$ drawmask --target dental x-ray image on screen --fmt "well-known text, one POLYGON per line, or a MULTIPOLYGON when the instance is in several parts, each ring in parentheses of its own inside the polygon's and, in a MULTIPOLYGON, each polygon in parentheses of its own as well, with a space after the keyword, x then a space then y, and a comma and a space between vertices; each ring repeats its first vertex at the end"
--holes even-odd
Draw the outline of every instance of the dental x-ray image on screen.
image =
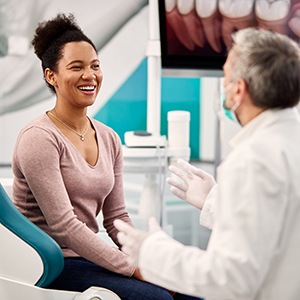
POLYGON ((255 27, 282 33, 289 36, 298 42, 300 41, 300 0, 159 0, 160 39, 161 37, 162 69, 195 69, 204 71, 203 75, 209 74, 210 71, 220 71, 220 76, 227 52, 231 45, 231 34, 236 31, 248 27, 255 27))

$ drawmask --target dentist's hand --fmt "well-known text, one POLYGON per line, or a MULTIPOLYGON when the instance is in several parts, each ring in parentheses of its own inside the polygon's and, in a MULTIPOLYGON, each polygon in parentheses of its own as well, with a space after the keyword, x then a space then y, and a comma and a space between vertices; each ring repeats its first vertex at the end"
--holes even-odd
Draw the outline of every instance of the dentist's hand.
POLYGON ((170 165, 169 169, 173 176, 167 178, 166 180, 171 186, 170 191, 176 196, 181 199, 186 201, 196 207, 202 209, 207 196, 211 189, 216 183, 212 175, 209 174, 202 170, 195 167, 180 158, 175 165, 170 165))
POLYGON ((119 231, 117 237, 119 241, 122 246, 122 251, 128 255, 129 262, 135 265, 138 265, 138 262, 140 249, 146 237, 155 232, 162 229, 161 228, 154 218, 149 218, 149 231, 145 232, 138 230, 129 225, 123 221, 119 220, 114 220, 114 225, 119 231))

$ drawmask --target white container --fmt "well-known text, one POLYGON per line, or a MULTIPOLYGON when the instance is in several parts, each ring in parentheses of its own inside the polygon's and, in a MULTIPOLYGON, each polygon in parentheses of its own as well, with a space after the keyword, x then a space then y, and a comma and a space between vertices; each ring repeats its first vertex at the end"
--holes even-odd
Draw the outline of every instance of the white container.
POLYGON ((190 112, 186 111, 175 110, 173 111, 169 111, 167 116, 168 124, 168 144, 169 148, 187 148, 189 147, 190 125, 190 112))

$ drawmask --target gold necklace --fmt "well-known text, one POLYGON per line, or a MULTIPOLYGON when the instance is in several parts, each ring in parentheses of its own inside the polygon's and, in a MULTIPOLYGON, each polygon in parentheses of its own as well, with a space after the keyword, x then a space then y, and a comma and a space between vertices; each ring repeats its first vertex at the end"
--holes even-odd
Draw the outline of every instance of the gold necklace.
POLYGON ((76 131, 67 124, 64 122, 59 118, 51 112, 49 111, 47 112, 57 120, 71 131, 80 137, 80 138, 83 142, 85 140, 85 136, 87 133, 89 128, 89 124, 88 124, 89 122, 87 117, 87 126, 85 130, 82 134, 76 131))

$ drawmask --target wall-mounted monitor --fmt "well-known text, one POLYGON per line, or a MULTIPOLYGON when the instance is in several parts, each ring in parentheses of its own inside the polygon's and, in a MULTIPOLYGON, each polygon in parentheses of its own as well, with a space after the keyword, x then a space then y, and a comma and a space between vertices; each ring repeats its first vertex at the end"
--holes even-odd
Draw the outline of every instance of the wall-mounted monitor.
POLYGON ((162 65, 163 74, 173 76, 213 76, 218 77, 223 76, 222 67, 225 61, 228 49, 231 45, 231 34, 240 29, 248 27, 257 27, 282 33, 287 35, 300 42, 300 0, 158 0, 159 4, 159 13, 162 65))

